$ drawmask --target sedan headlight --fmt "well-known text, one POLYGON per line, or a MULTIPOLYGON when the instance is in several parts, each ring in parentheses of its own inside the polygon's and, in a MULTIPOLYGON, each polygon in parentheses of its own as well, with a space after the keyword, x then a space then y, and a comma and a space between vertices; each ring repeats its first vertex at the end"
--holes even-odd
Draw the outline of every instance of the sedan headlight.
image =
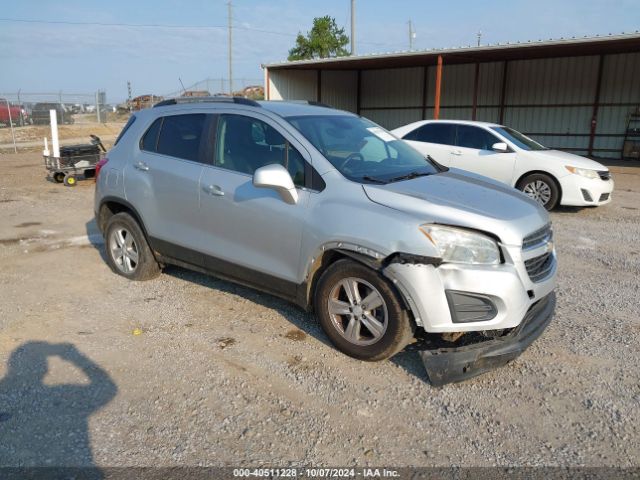
POLYGON ((595 179, 599 178, 599 175, 597 170, 586 169, 570 166, 565 166, 566 169, 571 173, 575 174, 591 179, 595 179))
POLYGON ((420 226, 420 230, 435 247, 438 251, 443 261, 456 263, 471 264, 494 265, 500 263, 500 252, 496 241, 489 237, 481 234, 461 229, 436 225, 425 224, 420 226))

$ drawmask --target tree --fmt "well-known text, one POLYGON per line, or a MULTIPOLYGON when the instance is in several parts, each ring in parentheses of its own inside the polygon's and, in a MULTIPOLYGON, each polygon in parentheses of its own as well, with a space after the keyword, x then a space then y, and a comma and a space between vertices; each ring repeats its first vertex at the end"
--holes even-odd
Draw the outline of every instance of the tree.
POLYGON ((288 61, 321 58, 345 56, 350 54, 344 47, 349 43, 349 38, 345 33, 343 28, 338 28, 335 19, 329 16, 314 18, 312 30, 308 32, 306 37, 300 33, 298 34, 295 47, 289 50, 288 61))

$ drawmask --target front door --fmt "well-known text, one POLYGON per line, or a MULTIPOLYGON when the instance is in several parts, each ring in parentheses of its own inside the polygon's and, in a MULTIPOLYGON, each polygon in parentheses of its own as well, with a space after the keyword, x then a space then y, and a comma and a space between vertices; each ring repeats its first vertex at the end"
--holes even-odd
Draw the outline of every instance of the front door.
POLYGON ((220 115, 218 119, 214 166, 205 166, 200 183, 201 209, 201 223, 203 230, 207 233, 199 250, 206 254, 205 264, 209 268, 233 279, 260 286, 270 291, 288 296, 294 293, 295 285, 302 281, 298 277, 302 236, 309 194, 304 188, 305 161, 300 152, 305 150, 293 139, 285 136, 266 118, 259 118, 258 114, 229 114, 220 115), (287 168, 298 188, 299 198, 297 204, 287 204, 275 190, 254 187, 252 181, 253 172, 259 167, 278 162, 287 168))
POLYGON ((456 146, 452 148, 451 166, 489 177, 498 181, 511 185, 517 153, 513 152, 499 152, 492 149, 493 144, 503 141, 485 129, 471 125, 458 124, 457 129, 456 146))

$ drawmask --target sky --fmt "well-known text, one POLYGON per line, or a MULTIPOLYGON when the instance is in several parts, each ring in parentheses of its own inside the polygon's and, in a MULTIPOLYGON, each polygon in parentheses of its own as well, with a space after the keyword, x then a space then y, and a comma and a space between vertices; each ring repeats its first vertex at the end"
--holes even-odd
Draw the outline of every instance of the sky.
MULTIPOLYGON (((99 89, 106 90, 108 102, 119 102, 127 98, 127 81, 131 82, 133 96, 150 93, 161 95, 180 90, 180 78, 186 87, 203 79, 227 77, 227 0, 21 0, 3 3, 0 13, 0 92, 56 92, 91 93, 99 89), (162 25, 158 27, 121 25, 162 25)), ((409 46, 408 20, 412 21, 415 33, 414 49, 443 48, 477 44, 477 31, 482 31, 481 43, 509 42, 636 31, 640 29, 639 0, 469 0, 446 1, 404 0, 356 0, 356 50, 358 54, 407 50, 409 46)), ((350 35, 350 0, 233 0, 233 78, 262 84, 262 64, 285 60, 298 32, 306 32, 311 28, 314 17, 329 15, 350 35)))

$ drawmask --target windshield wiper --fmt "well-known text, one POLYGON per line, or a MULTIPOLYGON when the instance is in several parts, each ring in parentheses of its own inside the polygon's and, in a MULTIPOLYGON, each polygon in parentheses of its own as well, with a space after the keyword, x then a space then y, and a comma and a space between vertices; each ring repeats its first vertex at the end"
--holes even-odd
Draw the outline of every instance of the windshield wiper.
POLYGON ((366 175, 360 178, 362 179, 360 180, 364 180, 371 183, 382 184, 387 184, 388 182, 384 180, 366 175))
POLYGON ((403 180, 408 180, 423 176, 428 176, 432 174, 429 172, 423 172, 413 171, 403 175, 391 178, 388 182, 393 182, 403 180))

